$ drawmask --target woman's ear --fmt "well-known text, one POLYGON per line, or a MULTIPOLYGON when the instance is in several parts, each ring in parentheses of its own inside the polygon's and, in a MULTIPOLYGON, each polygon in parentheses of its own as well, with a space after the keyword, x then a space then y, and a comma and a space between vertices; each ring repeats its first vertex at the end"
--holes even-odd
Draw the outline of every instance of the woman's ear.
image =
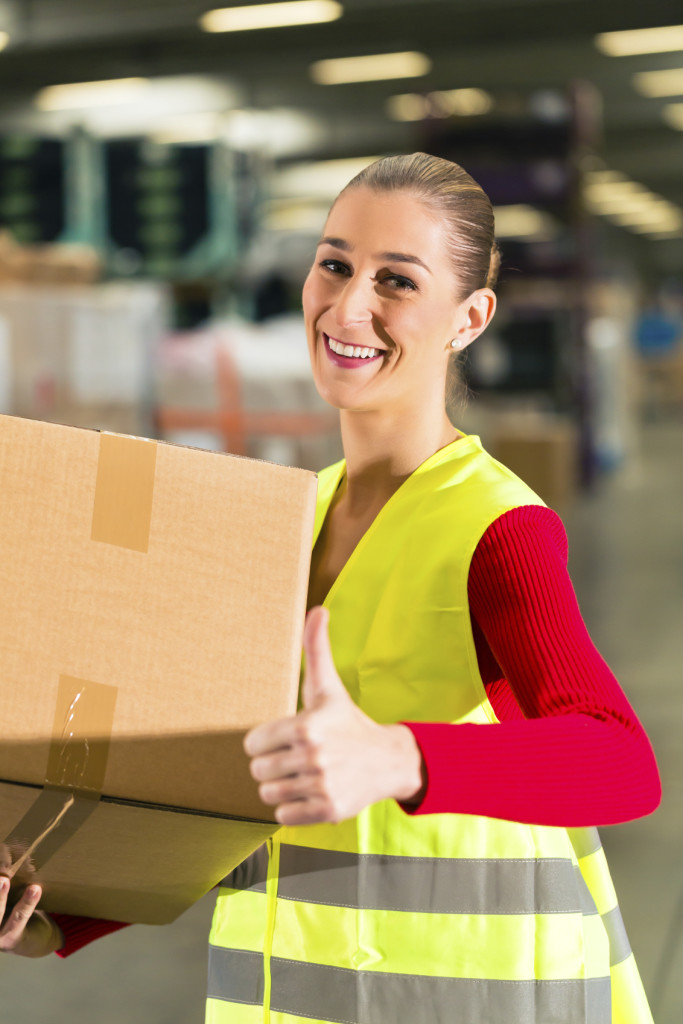
POLYGON ((453 340, 458 343, 452 347, 461 351, 474 341, 488 326, 496 310, 496 295, 490 288, 483 288, 472 292, 461 304, 459 308, 456 329, 453 340))

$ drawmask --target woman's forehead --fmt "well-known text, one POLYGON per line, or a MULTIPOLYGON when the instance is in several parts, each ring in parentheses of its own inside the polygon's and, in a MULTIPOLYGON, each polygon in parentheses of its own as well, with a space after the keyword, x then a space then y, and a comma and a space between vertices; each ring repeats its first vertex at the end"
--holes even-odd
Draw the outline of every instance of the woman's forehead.
POLYGON ((430 253, 433 262, 439 251, 446 260, 443 243, 444 225, 425 205, 419 198, 405 191, 381 192, 358 186, 341 194, 330 211, 322 236, 342 244, 338 246, 351 253, 358 249, 379 254, 390 252, 413 253, 429 265, 429 259, 423 254, 430 253))

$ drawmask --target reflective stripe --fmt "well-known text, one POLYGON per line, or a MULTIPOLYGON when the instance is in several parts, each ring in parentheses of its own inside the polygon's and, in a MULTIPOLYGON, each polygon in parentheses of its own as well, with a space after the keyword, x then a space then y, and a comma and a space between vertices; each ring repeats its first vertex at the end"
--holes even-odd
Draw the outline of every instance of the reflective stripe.
POLYGON ((611 911, 602 915, 602 920, 609 939, 610 949, 610 967, 625 961, 631 954, 631 947, 619 907, 615 906, 611 911))
MULTIPOLYGON (((483 1024, 527 1024, 531 1021, 560 1021, 564 1024, 611 1024, 611 995, 609 978, 563 981, 507 981, 462 979, 342 969, 273 957, 271 961, 272 982, 271 1011, 347 1024, 387 1024, 392 1021, 405 1020, 415 1024, 483 1024)), ((256 993, 262 992, 263 958, 258 954, 214 948, 210 950, 209 993, 211 998, 237 1002, 257 1002, 256 993)))
POLYGON ((264 993, 264 977, 263 954, 231 949, 225 949, 209 945, 209 976, 207 994, 209 999, 226 999, 230 1001, 251 1004, 262 1004, 264 993))
POLYGON ((266 883, 269 859, 267 846, 265 843, 234 868, 221 882, 221 886, 239 890, 253 889, 264 892, 266 891, 266 883))
MULTIPOLYGON (((516 914, 581 913, 587 905, 591 914, 596 912, 590 893, 569 858, 479 859, 426 858, 354 854, 282 844, 280 848, 279 899, 359 909, 451 914, 516 914)), ((265 893, 265 867, 261 853, 257 850, 253 864, 240 866, 224 883, 235 889, 246 888, 265 893)))

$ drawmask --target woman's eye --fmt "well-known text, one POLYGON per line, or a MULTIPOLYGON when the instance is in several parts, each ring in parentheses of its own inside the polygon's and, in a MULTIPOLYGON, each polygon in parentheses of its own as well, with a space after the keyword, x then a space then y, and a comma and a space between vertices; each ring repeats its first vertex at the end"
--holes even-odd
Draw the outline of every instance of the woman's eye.
POLYGON ((381 279, 381 283, 388 286, 394 290, 415 290, 416 288, 415 284, 409 279, 399 275, 388 275, 381 279))
POLYGON ((348 273, 348 269, 347 265, 337 260, 331 259, 327 259, 320 262, 319 266, 335 274, 344 274, 348 273))

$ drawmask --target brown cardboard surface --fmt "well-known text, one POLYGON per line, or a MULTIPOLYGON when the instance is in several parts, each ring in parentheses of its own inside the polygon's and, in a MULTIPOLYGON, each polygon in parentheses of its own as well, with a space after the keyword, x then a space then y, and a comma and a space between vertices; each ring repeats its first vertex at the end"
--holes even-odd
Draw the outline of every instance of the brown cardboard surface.
POLYGON ((552 418, 538 417, 536 423, 527 424, 501 421, 491 441, 492 454, 527 483, 551 508, 562 511, 568 506, 575 495, 578 484, 578 448, 579 444, 577 428, 573 423, 552 418))
MULTIPOLYGON (((102 820, 124 822, 110 810, 115 800, 139 803, 135 842, 148 869, 138 883, 156 907, 160 882, 145 821, 171 814, 174 824, 159 825, 159 834, 179 835, 191 861, 204 833, 223 836, 231 831, 224 818, 249 818, 271 823, 246 830, 252 841, 273 831, 272 814, 260 801, 242 749, 243 733, 257 722, 295 712, 316 485, 314 474, 220 454, 0 416, 0 490, 4 508, 0 527, 0 718, 4 726, 0 752, 0 779, 36 799, 55 756, 55 730, 78 695, 116 693, 105 715, 98 700, 72 736, 62 724, 68 753, 80 768, 56 782, 71 789, 101 790, 102 799, 42 869, 72 871, 72 896, 85 893, 82 836, 111 869, 110 840, 96 830, 102 820), (94 513, 105 487, 105 534, 94 528, 94 513), (155 453, 140 471, 139 452, 155 453), (183 814, 185 810, 207 813, 214 818, 183 814), (221 822, 212 833, 206 821, 221 822), (130 502, 126 487, 137 492, 130 502)), ((4 803, 7 787, 1 787, 0 838, 9 837, 23 815, 4 803)), ((119 900, 129 881, 118 860, 115 874, 106 875, 119 900)), ((225 874, 223 853, 213 850, 195 855, 219 864, 225 874)), ((200 874, 196 884, 205 891, 219 879, 200 874)), ((65 910, 65 881, 56 888, 65 910)), ((68 828, 71 810, 53 834, 68 828)), ((101 889, 94 883, 101 915, 101 889)), ((245 823, 232 821, 238 835, 245 823)))
MULTIPOLYGON (((39 882, 43 887, 42 907, 47 910, 131 922, 154 924, 168 923, 199 899, 274 832, 274 825, 174 812, 151 807, 130 806, 101 799, 78 831, 77 836, 54 853, 44 865, 23 872, 22 883, 39 882)), ((0 783, 0 805, 3 815, 21 818, 36 799, 38 791, 30 787, 0 783)), ((0 870, 9 857, 8 844, 0 844, 0 870)))

